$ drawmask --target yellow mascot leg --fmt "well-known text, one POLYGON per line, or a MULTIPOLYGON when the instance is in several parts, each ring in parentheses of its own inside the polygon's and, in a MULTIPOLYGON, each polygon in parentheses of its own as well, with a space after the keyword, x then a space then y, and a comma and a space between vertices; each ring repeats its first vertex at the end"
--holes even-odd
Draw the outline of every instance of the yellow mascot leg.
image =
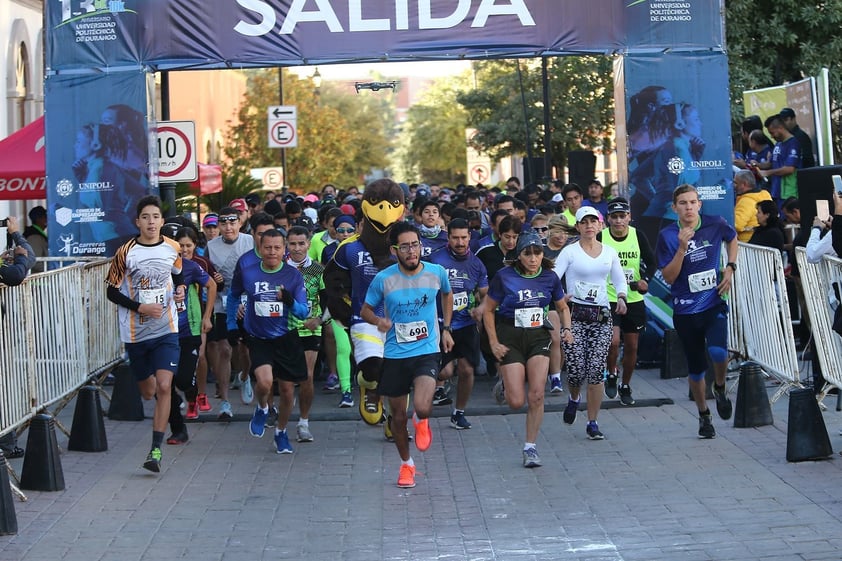
POLYGON ((365 380, 362 375, 362 372, 358 372, 357 377, 360 393, 359 406, 359 410, 361 417, 366 424, 374 426, 380 423, 383 416, 383 407, 380 399, 375 392, 377 388, 377 382, 370 382, 365 380), (376 395, 376 400, 372 398, 376 395))

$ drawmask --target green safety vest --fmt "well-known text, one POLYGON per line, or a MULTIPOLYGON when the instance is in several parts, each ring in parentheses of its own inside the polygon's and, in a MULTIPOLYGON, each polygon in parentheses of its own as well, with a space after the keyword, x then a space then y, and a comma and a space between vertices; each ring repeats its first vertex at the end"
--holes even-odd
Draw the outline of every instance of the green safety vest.
MULTIPOLYGON (((608 228, 603 230, 602 243, 613 248, 617 251, 623 272, 628 283, 639 281, 641 279, 640 270, 641 262, 640 249, 635 228, 630 226, 628 234, 624 241, 619 241, 613 238, 608 228)), ((643 295, 629 287, 627 298, 627 303, 643 301, 643 295)), ((610 277, 607 289, 607 294, 610 301, 617 302, 617 295, 615 287, 610 282, 610 277)))

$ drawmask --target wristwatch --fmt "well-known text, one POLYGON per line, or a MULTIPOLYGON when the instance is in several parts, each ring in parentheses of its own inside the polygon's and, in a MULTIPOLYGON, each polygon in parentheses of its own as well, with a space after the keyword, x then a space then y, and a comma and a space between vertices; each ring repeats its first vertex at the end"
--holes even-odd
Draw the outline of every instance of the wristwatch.
POLYGON ((728 262, 727 264, 726 262, 726 267, 730 267, 735 273, 737 269, 737 264, 734 262, 728 262))
POLYGON ((450 325, 443 325, 442 328, 443 331, 446 331, 451 333, 452 335, 452 326, 450 325))

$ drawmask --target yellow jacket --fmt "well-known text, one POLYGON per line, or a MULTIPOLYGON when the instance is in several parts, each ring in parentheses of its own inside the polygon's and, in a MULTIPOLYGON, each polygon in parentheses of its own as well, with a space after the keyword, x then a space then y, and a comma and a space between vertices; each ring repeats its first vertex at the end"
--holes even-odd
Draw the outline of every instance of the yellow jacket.
POLYGON ((735 209, 735 218, 734 225, 737 232, 739 241, 748 242, 752 235, 754 228, 759 226, 756 216, 756 205, 760 202, 766 200, 772 200, 770 193, 762 188, 757 190, 748 192, 738 196, 736 200, 735 209))

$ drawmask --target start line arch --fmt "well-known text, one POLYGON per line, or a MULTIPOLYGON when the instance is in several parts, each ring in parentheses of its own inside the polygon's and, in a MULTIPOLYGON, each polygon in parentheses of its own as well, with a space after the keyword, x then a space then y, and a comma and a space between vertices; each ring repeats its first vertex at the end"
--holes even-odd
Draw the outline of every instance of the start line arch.
POLYGON ((728 216, 732 213, 730 128, 727 59, 724 49, 723 0, 591 0, 585 10, 577 0, 56 0, 45 3, 47 200, 50 210, 51 256, 110 255, 126 236, 134 233, 133 209, 138 198, 157 189, 157 154, 150 154, 150 131, 154 130, 153 77, 157 71, 288 66, 313 64, 532 57, 596 54, 615 56, 615 114, 621 182, 634 192, 634 212, 654 225, 670 217, 668 194, 677 183, 690 182, 698 187, 708 212, 728 216), (666 130, 652 131, 648 121, 657 112, 668 117, 666 130))

